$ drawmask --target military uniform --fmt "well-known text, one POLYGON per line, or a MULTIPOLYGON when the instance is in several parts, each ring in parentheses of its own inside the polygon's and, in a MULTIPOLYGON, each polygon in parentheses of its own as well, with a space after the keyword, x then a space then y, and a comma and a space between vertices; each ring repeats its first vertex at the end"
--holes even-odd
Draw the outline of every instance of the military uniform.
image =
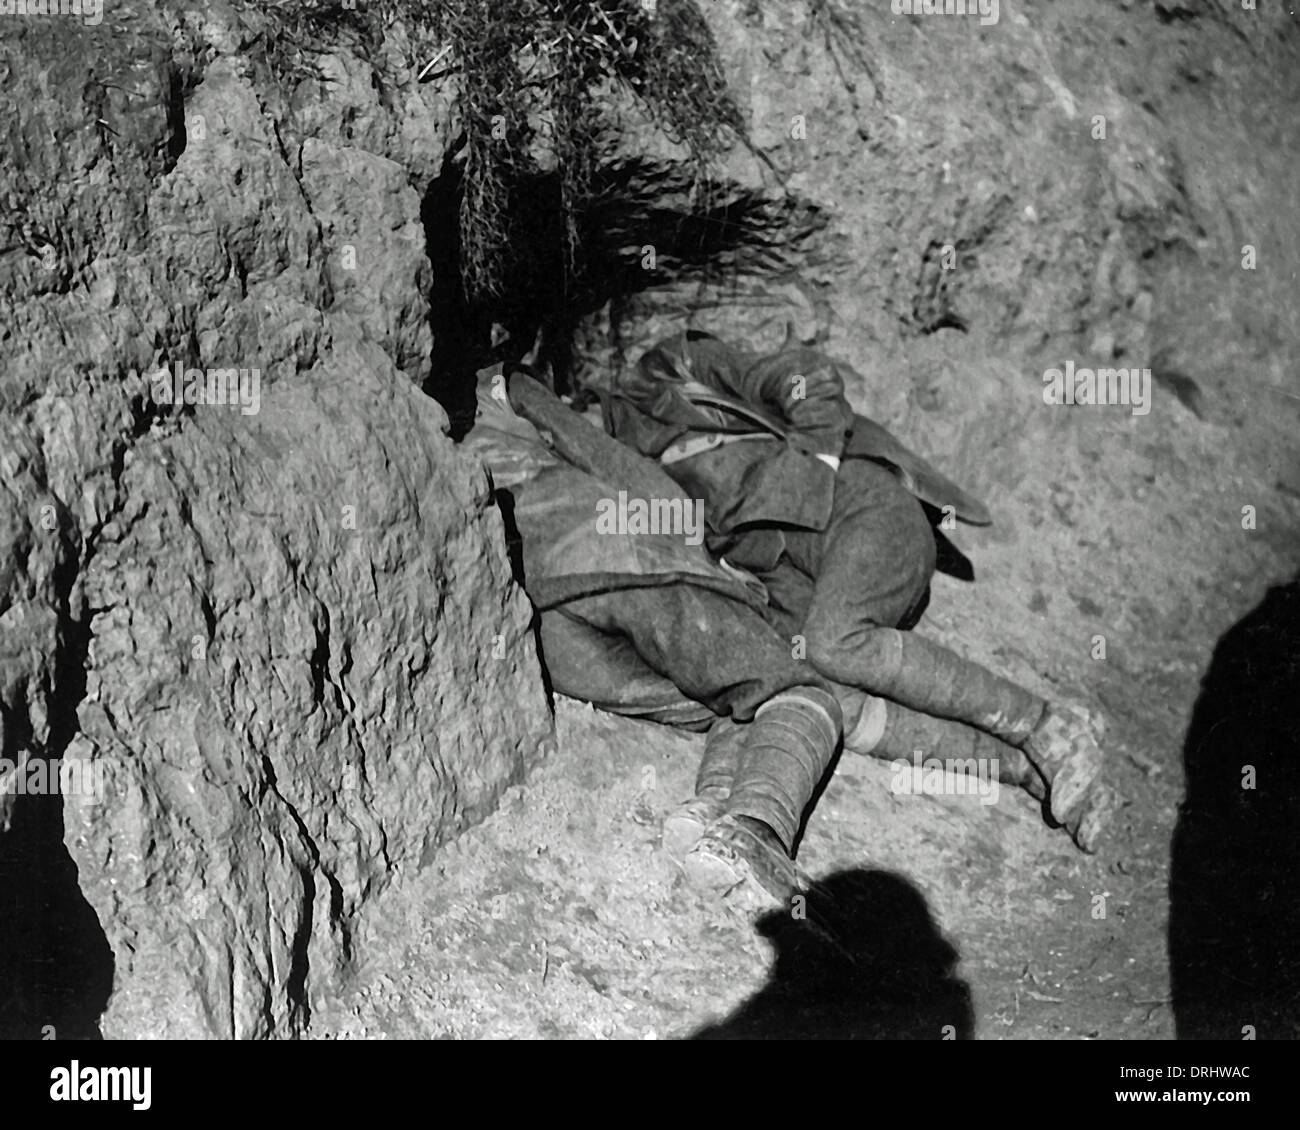
POLYGON ((670 477, 577 415, 525 374, 497 384, 488 373, 480 386, 479 417, 462 446, 484 459, 514 524, 524 587, 541 614, 542 658, 555 690, 622 714, 710 731, 698 791, 710 801, 698 831, 715 817, 742 817, 770 830, 788 858, 804 813, 840 742, 842 718, 837 700, 826 679, 793 657, 787 643, 762 617, 767 595, 751 575, 716 563, 705 549, 672 532, 611 535, 596 523, 600 506, 622 493, 635 498, 690 501, 670 477))
MULTIPOLYGON (((826 678, 890 700, 903 709, 971 726, 1024 753, 1043 779, 1052 817, 1090 851, 1116 803, 1101 784, 1100 721, 1080 708, 1050 708, 1042 698, 941 646, 910 633, 925 607, 937 556, 933 531, 920 499, 987 522, 981 507, 872 422, 853 413, 844 396, 848 367, 804 346, 761 357, 735 348, 707 334, 687 330, 655 346, 609 390, 604 407, 608 431, 645 455, 655 458, 682 488, 703 497, 712 553, 754 571, 770 593, 769 617, 785 631, 804 636, 809 662, 826 678)), ((878 701, 868 727, 889 732, 878 701)), ((910 727, 916 718, 900 713, 899 718, 910 727)))
POLYGON ((807 635, 810 645, 853 647, 856 641, 837 638, 856 624, 911 627, 924 609, 935 564, 935 540, 923 506, 884 464, 865 458, 844 458, 859 420, 845 400, 845 367, 813 349, 799 348, 764 357, 743 353, 708 335, 688 330, 647 351, 634 371, 616 385, 605 403, 608 426, 613 435, 661 463, 682 488, 705 500, 710 552, 754 572, 766 585, 774 612, 785 614, 779 626, 807 635), (771 412, 787 435, 756 431, 753 423, 692 396, 700 388, 771 412))

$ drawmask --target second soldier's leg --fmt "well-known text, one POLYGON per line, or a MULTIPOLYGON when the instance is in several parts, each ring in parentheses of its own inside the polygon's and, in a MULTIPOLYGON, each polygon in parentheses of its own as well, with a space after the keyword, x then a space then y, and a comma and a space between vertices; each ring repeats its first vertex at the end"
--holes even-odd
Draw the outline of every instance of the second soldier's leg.
POLYGON ((807 560, 795 562, 817 580, 804 622, 809 660, 827 678, 889 698, 909 709, 971 725, 1023 751, 1048 785, 1050 813, 1055 821, 1066 826, 1085 850, 1091 850, 1118 798, 1101 782, 1100 723, 1080 708, 1050 708, 1044 699, 941 645, 895 626, 912 622, 925 597, 934 566, 934 539, 923 509, 884 468, 864 461, 848 461, 840 469, 832 524, 822 536, 793 544, 807 560))
POLYGON ((581 598, 565 605, 565 611, 602 632, 624 634, 645 664, 667 677, 690 698, 746 725, 717 725, 711 733, 699 784, 714 791, 701 807, 698 796, 669 818, 665 846, 677 852, 688 848, 691 832, 700 830, 702 810, 717 802, 727 772, 733 775, 725 805, 727 815, 765 827, 762 852, 754 841, 739 845, 742 854, 771 856, 774 850, 788 858, 801 819, 837 748, 841 726, 840 709, 826 682, 804 661, 794 658, 788 641, 747 605, 691 584, 636 588, 581 598))
POLYGON ((799 874, 792 861, 794 846, 807 808, 838 747, 841 729, 841 713, 834 695, 821 687, 803 686, 780 693, 760 707, 753 722, 746 726, 743 752, 722 817, 712 824, 682 862, 689 878, 698 887, 719 893, 746 910, 786 901, 800 885, 799 874))

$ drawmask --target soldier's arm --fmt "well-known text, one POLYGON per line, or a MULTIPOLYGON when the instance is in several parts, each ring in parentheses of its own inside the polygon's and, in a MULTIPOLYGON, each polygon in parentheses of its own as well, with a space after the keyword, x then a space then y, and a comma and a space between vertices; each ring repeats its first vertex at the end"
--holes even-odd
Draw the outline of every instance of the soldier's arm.
POLYGON ((824 457, 833 466, 837 466, 855 415, 845 396, 844 383, 837 365, 820 352, 809 349, 794 349, 757 359, 740 373, 735 393, 778 413, 791 427, 796 444, 811 453, 824 457))

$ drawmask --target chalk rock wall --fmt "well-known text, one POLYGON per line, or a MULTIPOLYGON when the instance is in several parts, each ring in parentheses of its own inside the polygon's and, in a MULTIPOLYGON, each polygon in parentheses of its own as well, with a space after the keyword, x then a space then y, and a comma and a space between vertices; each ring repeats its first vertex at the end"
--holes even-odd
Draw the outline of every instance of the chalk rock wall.
POLYGON ((218 4, 194 14, 121 2, 96 30, 59 20, 8 20, 0 31, 0 102, 9 131, 1 184, 11 217, 0 250, 0 682, 4 758, 64 756, 101 771, 104 795, 66 795, 66 841, 116 958, 115 987, 101 1028, 110 1037, 287 1036, 307 1030, 313 1001, 362 957, 352 946, 359 915, 382 887, 487 811, 537 757, 552 733, 523 596, 513 585, 484 471, 444 438, 445 413, 419 391, 432 341, 425 296, 432 281, 419 214, 422 185, 442 158, 448 126, 439 94, 414 89, 381 105, 363 60, 338 58, 328 114, 311 112, 321 84, 285 93, 250 63, 258 19, 218 4), (231 403, 185 402, 190 369, 232 371, 231 403), (181 367, 179 404, 157 373, 181 367))

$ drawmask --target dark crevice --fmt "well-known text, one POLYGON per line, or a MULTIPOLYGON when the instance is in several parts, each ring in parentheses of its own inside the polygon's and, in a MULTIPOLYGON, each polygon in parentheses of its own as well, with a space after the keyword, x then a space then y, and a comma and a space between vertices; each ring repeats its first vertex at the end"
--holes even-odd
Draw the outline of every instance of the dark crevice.
MULTIPOLYGON (((64 815, 62 795, 17 795, 10 828, 0 835, 0 887, 7 901, 0 919, 0 1039, 99 1039, 98 1022, 112 992, 115 963, 104 930, 81 890, 76 866, 64 842, 64 815)), ((57 780, 62 757, 79 731, 77 708, 85 694, 87 653, 91 636, 89 611, 75 617, 67 601, 80 563, 75 547, 66 545, 54 579, 65 597, 61 615, 59 656, 49 708, 50 734, 44 748, 34 748, 31 719, 11 711, 4 716, 6 750, 32 749, 31 757, 46 760, 49 781, 57 780)))
MULTIPOLYGON (((303 886, 303 921, 300 929, 295 936, 291 957, 291 966, 286 988, 291 1005, 300 1010, 304 1029, 310 1022, 310 1004, 307 983, 310 967, 308 952, 312 932, 316 887, 311 868, 299 867, 299 873, 303 886)), ((268 1022, 268 1030, 274 1030, 274 1025, 268 1022)))
POLYGON ((262 762, 267 788, 284 807, 297 830, 308 855, 310 866, 298 867, 303 883, 304 914, 302 923, 293 938, 288 986, 289 999, 298 1013, 292 1022, 295 1029, 304 1030, 310 1025, 311 1011, 307 983, 310 972, 310 943, 315 926, 313 916, 318 874, 328 887, 330 900, 329 919, 331 925, 337 927, 339 942, 344 961, 350 963, 353 959, 352 939, 345 910, 344 893, 340 882, 323 864, 317 844, 298 810, 279 790, 274 764, 268 756, 263 755, 262 762))
POLYGON ((1200 14, 1193 7, 1175 3, 1166 4, 1157 2, 1155 6, 1155 12, 1158 22, 1164 25, 1179 23, 1189 23, 1198 19, 1200 14))
MULTIPOLYGON (((7 901, 0 916, 0 1038, 99 1039, 99 1019, 107 1005, 114 983, 114 957, 101 923, 81 890, 76 865, 66 846, 63 797, 57 794, 16 796, 9 831, 0 831, 0 887, 7 901)), ((52 577, 55 590, 60 593, 58 655, 48 708, 50 733, 43 746, 36 744, 33 724, 26 711, 4 710, 0 753, 14 761, 22 749, 47 763, 46 780, 57 781, 63 756, 80 732, 78 710, 86 692, 88 654, 96 608, 74 603, 75 582, 94 554, 104 521, 78 540, 71 515, 60 506, 61 553, 52 577)), ((111 471, 114 482, 121 482, 126 450, 152 428, 161 415, 148 394, 136 400, 133 425, 114 446, 111 471)))
POLYGON ((434 344, 431 375, 424 388, 449 414, 452 439, 460 439, 473 423, 475 372, 495 362, 517 360, 539 342, 538 366, 560 394, 576 394, 574 340, 581 323, 609 303, 615 316, 635 294, 685 280, 720 280, 734 275, 775 276, 791 270, 804 242, 825 225, 825 218, 812 206, 720 184, 695 195, 689 170, 634 160, 603 168, 598 177, 592 205, 579 217, 580 254, 570 278, 564 268, 565 248, 558 176, 539 174, 516 188, 512 202, 511 267, 500 295, 467 298, 461 283, 460 208, 462 167, 455 149, 423 197, 422 216, 434 279, 429 308, 434 344))
POLYGON ((167 150, 167 159, 163 169, 163 175, 170 173, 184 152, 188 143, 188 138, 185 117, 185 100, 186 94, 184 78, 178 69, 174 68, 169 73, 169 86, 166 110, 168 127, 167 150))

